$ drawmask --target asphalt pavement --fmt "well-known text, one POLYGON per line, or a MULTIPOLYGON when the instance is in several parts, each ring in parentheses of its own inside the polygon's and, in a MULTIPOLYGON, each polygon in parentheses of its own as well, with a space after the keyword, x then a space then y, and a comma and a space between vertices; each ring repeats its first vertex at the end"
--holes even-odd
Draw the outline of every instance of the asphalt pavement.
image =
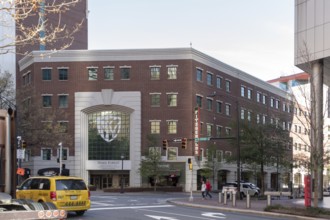
MULTIPOLYGON (((267 199, 260 199, 256 197, 251 197, 249 206, 247 203, 247 199, 245 198, 236 200, 234 205, 233 200, 227 199, 226 203, 225 205, 223 197, 219 200, 219 193, 212 193, 212 198, 208 198, 204 199, 202 197, 195 194, 186 198, 174 199, 168 202, 178 205, 182 205, 186 206, 207 208, 225 211, 232 212, 250 213, 252 214, 268 216, 280 216, 284 217, 287 216, 292 219, 293 216, 283 214, 268 212, 263 211, 267 206, 267 199)), ((271 199, 271 205, 279 204, 286 207, 294 207, 301 208, 305 207, 305 203, 304 198, 294 199, 283 197, 275 197, 271 199)), ((324 200, 318 204, 318 207, 326 208, 330 208, 330 197, 324 197, 324 200)), ((295 219, 303 219, 310 220, 315 218, 300 216, 294 216, 295 219)), ((316 218, 319 220, 322 218, 316 218)))
MULTIPOLYGON (((288 217, 288 219, 299 219, 310 220, 314 219, 321 220, 321 218, 315 218, 300 216, 295 216, 263 211, 267 206, 267 199, 260 199, 256 197, 251 197, 249 207, 248 207, 246 198, 236 200, 235 206, 232 199, 231 201, 228 197, 226 205, 224 202, 224 198, 222 196, 220 202, 219 197, 219 193, 212 193, 212 198, 203 199, 199 192, 194 192, 193 194, 187 193, 182 192, 181 196, 172 196, 174 195, 178 195, 178 193, 149 192, 125 193, 124 194, 118 193, 111 193, 100 191, 92 192, 91 191, 91 195, 114 195, 118 196, 137 195, 145 196, 147 194, 168 194, 169 198, 167 202, 177 205, 187 206, 199 208, 205 208, 222 211, 233 212, 247 213, 254 214, 260 216, 282 216, 283 218, 288 217)), ((286 207, 294 207, 301 208, 305 207, 305 203, 304 198, 291 199, 287 197, 281 196, 283 197, 275 197, 271 199, 271 205, 279 204, 286 207)), ((330 196, 324 197, 323 201, 318 203, 318 207, 330 209, 330 196)))

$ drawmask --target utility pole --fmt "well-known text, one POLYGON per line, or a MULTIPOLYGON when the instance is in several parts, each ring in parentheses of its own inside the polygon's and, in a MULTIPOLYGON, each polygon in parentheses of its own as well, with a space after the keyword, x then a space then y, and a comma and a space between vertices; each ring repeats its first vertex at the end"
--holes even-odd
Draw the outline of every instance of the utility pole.
POLYGON ((62 150, 63 146, 62 148, 62 142, 61 142, 57 145, 60 147, 59 152, 59 167, 60 165, 59 170, 59 175, 62 175, 62 150))

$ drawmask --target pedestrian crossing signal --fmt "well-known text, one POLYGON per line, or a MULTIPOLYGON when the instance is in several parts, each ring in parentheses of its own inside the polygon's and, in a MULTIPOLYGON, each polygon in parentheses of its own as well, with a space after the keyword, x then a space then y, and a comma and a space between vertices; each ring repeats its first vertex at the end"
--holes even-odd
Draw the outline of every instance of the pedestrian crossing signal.
POLYGON ((167 151, 168 143, 167 139, 164 139, 163 142, 163 148, 165 151, 166 149, 167 151))

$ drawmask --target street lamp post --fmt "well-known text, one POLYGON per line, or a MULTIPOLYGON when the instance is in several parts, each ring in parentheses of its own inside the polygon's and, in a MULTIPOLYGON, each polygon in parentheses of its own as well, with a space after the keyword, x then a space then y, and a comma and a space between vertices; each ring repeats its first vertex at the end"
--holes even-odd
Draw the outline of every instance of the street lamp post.
POLYGON ((123 165, 124 155, 121 155, 122 167, 121 182, 121 188, 120 193, 124 193, 124 185, 123 170, 123 165))

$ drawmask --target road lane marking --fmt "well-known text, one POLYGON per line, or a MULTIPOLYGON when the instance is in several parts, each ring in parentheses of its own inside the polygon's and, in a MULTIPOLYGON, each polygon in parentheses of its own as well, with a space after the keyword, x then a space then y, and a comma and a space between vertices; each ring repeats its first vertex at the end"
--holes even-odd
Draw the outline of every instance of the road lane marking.
POLYGON ((92 208, 87 211, 92 211, 105 210, 126 209, 138 209, 155 208, 172 207, 174 206, 172 205, 156 205, 152 206, 132 206, 116 207, 108 207, 92 208))
POLYGON ((143 209, 143 211, 147 211, 157 213, 163 214, 176 216, 187 217, 197 219, 210 220, 210 218, 200 217, 188 215, 173 213, 166 212, 153 210, 143 209))

